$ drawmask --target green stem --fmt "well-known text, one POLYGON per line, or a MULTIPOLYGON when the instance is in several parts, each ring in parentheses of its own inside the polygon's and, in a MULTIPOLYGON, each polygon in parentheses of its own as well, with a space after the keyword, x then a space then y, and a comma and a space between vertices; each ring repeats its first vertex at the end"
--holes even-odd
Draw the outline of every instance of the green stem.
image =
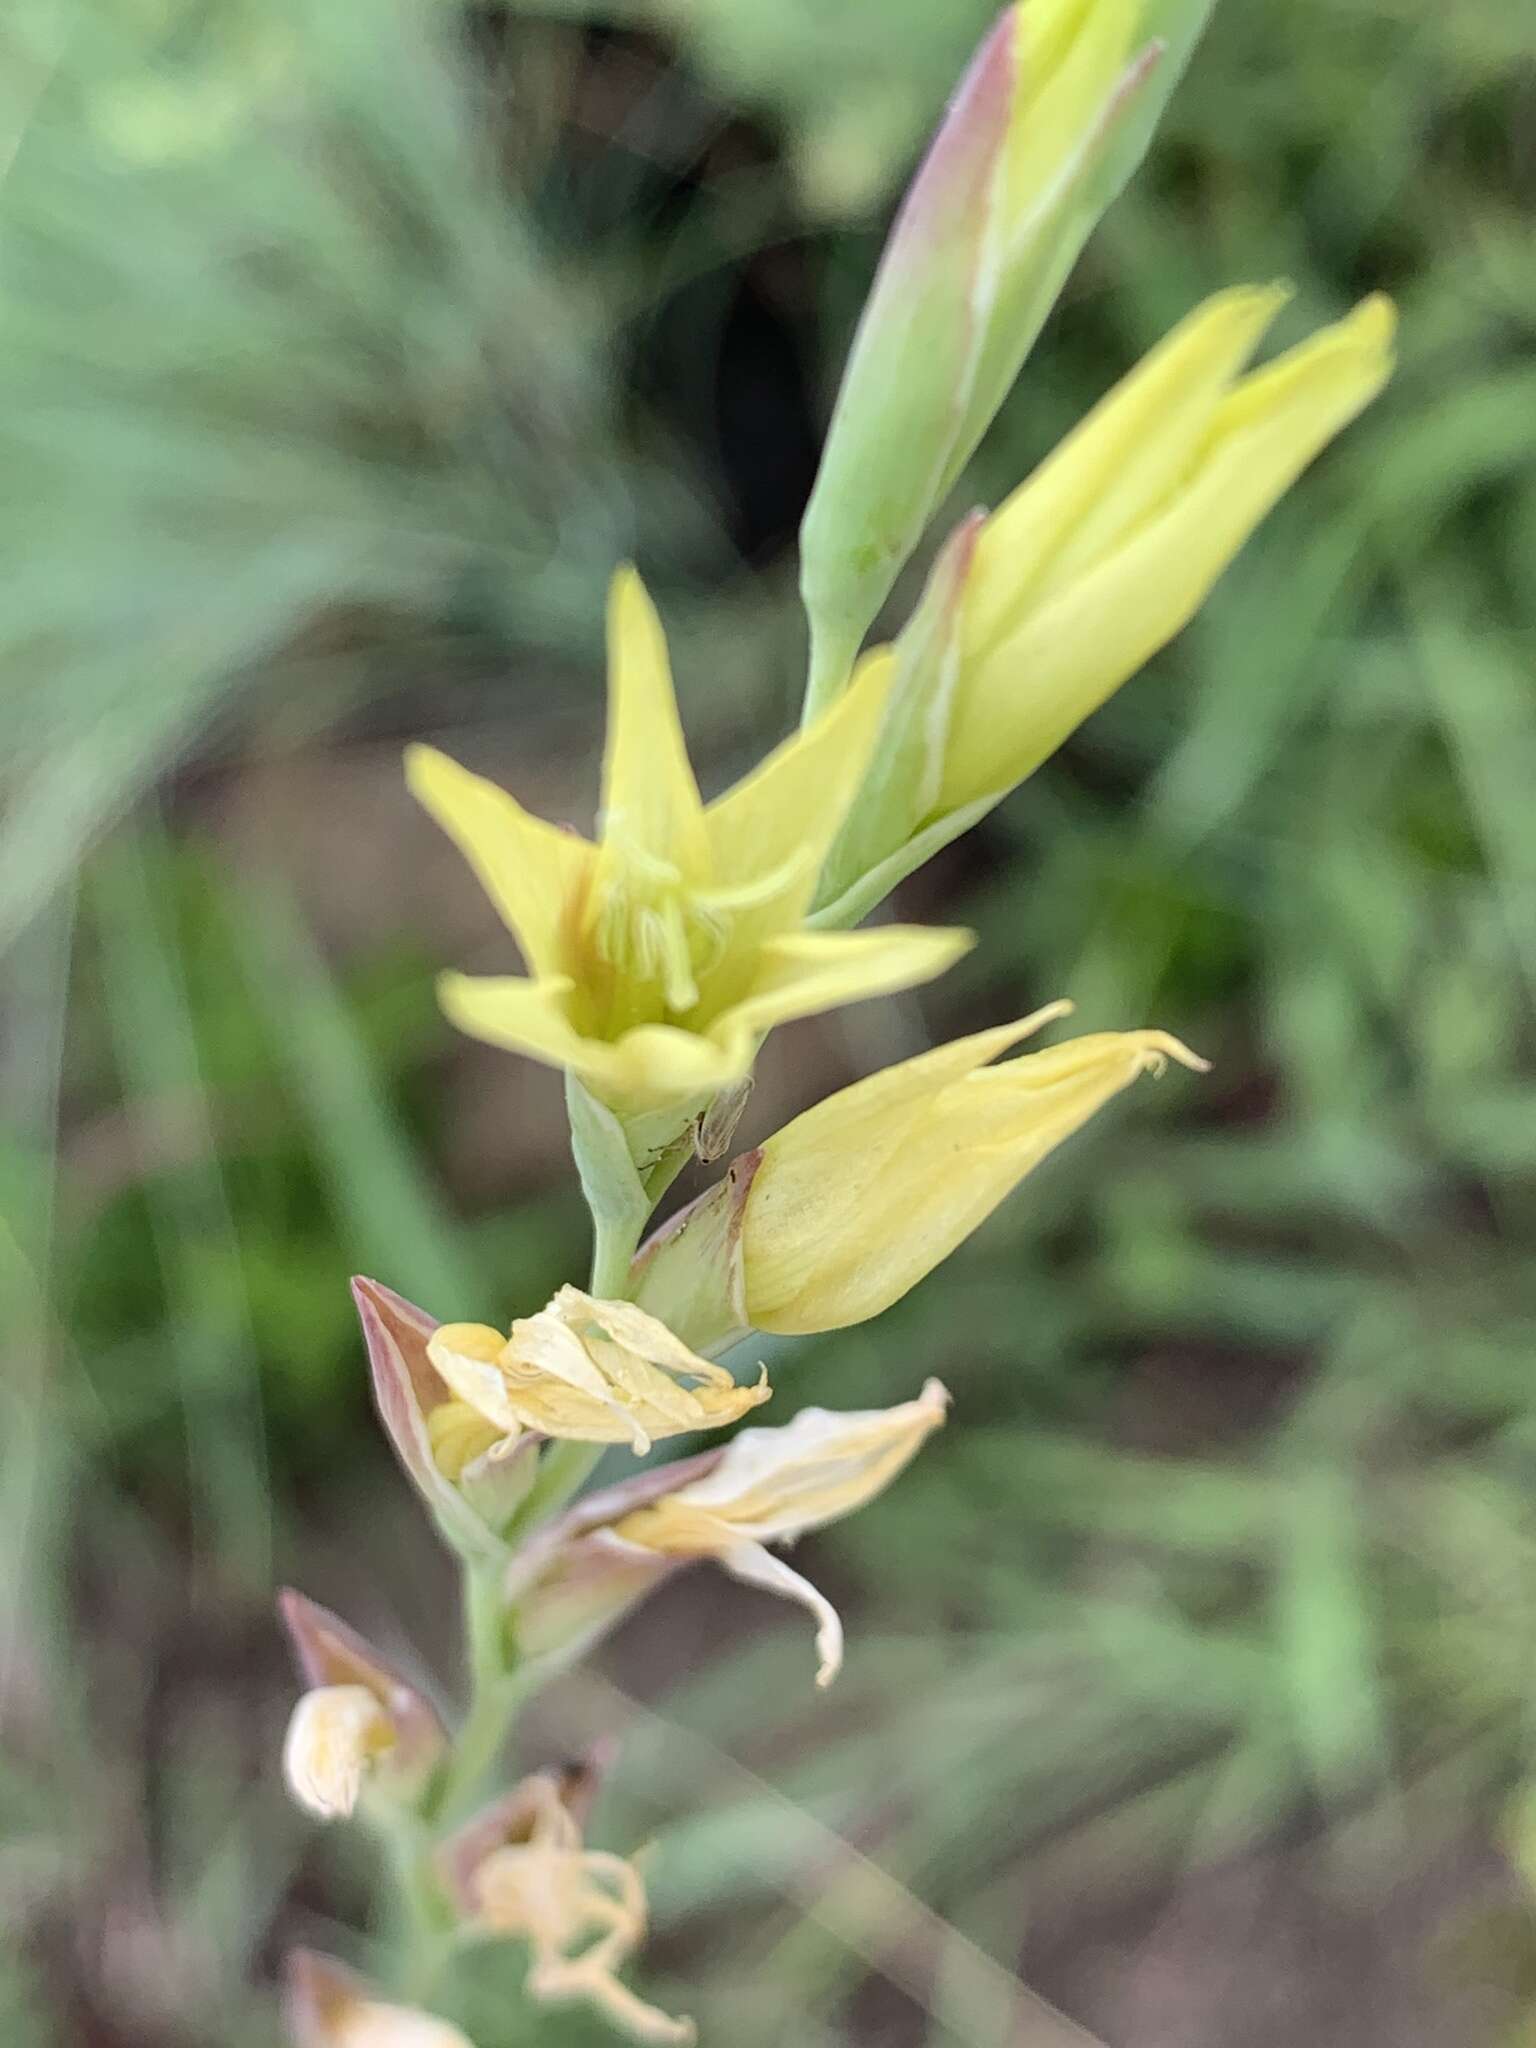
POLYGON ((525 1687, 521 1675, 510 1661, 500 1565, 466 1565, 463 1588, 466 1653, 470 1683, 469 1708, 433 1806, 434 1817, 453 1818, 472 1804, 504 1746, 525 1687))
POLYGON ((859 651, 862 638, 862 630, 831 633, 825 626, 813 623, 811 635, 811 654, 808 680, 802 711, 802 727, 810 726, 841 692, 850 679, 859 651))
MULTIPOLYGON (((508 1539, 516 1544, 528 1531, 566 1505, 587 1482, 603 1455, 604 1445, 566 1440, 553 1442, 542 1455, 539 1473, 518 1514, 508 1539)), ((594 1241, 588 1292, 599 1299, 620 1300, 628 1296, 630 1268, 648 1217, 638 1218, 594 1215, 594 1241)), ((647 1193, 659 1195, 681 1167, 670 1152, 657 1162, 645 1184, 647 1193)))
POLYGON ((374 1816, 377 1835, 393 1881, 391 1938, 388 1946, 395 1962, 395 1987, 402 1999, 414 2004, 426 1998, 453 1933, 449 1908, 434 1867, 431 1831, 417 1814, 398 1811, 374 1816))

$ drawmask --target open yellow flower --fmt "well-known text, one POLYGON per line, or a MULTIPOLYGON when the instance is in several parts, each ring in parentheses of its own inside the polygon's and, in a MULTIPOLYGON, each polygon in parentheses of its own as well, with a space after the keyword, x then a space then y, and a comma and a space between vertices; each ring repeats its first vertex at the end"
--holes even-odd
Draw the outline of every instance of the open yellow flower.
POLYGON ((568 1069, 625 1116, 703 1101, 748 1073, 759 1041, 774 1024, 928 979, 945 969, 970 943, 965 934, 894 927, 866 933, 812 933, 802 929, 822 861, 860 782, 884 712, 885 677, 875 673, 848 691, 823 719, 779 748, 742 782, 706 808, 687 758, 661 625, 637 575, 627 568, 615 577, 609 605, 609 725, 603 775, 601 834, 596 845, 530 815, 510 795, 426 746, 407 750, 410 788, 465 853, 524 952, 528 978, 444 976, 439 989, 448 1017, 468 1033, 568 1069))
POLYGON ((528 1941, 530 1955, 526 1987, 531 1998, 544 2003, 587 2002, 637 2042, 685 2046, 697 2038, 692 2021, 672 2017, 639 1999, 616 1975, 645 1936, 648 1903, 639 1870, 627 1858, 585 1847, 579 1818, 567 1790, 554 1774, 540 1772, 525 1780, 446 1847, 442 1865, 459 1909, 484 1932, 528 1941))
POLYGON ((551 1437, 601 1443, 629 1442, 638 1455, 647 1452, 655 1439, 728 1424, 770 1397, 765 1374, 754 1386, 740 1387, 723 1368, 695 1354, 655 1318, 631 1303, 599 1300, 567 1284, 536 1316, 514 1320, 509 1338, 486 1325, 446 1324, 434 1331, 427 1348, 432 1366, 465 1406, 511 1439, 527 1428, 551 1437))

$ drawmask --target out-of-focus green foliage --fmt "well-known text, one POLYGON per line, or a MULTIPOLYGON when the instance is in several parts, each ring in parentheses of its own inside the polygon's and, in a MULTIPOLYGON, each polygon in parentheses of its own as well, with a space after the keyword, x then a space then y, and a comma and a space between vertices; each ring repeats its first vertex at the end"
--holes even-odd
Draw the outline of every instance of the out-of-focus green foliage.
MULTIPOLYGON (((800 1638, 700 1574, 645 1612, 541 1724, 550 1750, 623 1720, 629 1737, 599 1837, 625 1847, 657 1830, 655 1994, 733 2045, 1069 2039, 1026 2006, 1015 1967, 1113 2040, 1150 2038, 1149 1999, 1181 2044, 1495 2041, 1529 1995, 1536 1930, 1497 1852, 1506 1804, 1529 1778, 1536 1591, 1535 643, 1529 581, 1536 548, 1536 26, 1499 1, 1315 0, 1258 8, 1219 8, 1146 172, 1110 215, 960 497, 994 501, 1160 330, 1223 282, 1291 275, 1296 333, 1378 285, 1402 301, 1405 363, 1391 393, 1264 529, 1191 632, 909 897, 979 928, 982 944, 916 1011, 850 1012, 842 1038, 807 1030, 760 1091, 784 1113, 853 1066, 1068 992, 1085 1027, 1163 1023, 1217 1060, 1212 1081, 1143 1088, 1041 1174, 953 1263, 879 1323, 794 1352, 781 1400, 892 1401, 937 1371, 957 1394, 952 1424, 884 1502, 820 1544, 853 1622, 849 1668, 830 1702, 811 1699, 800 1638)), ((546 1191, 558 1082, 448 1040, 428 988, 460 900, 415 873, 428 841, 395 792, 394 746, 424 728, 532 790, 585 749, 602 577, 637 545, 677 623, 686 708, 725 774, 786 722, 800 653, 787 560, 743 577, 700 513, 750 496, 773 452, 744 435, 793 359, 829 395, 890 201, 987 10, 892 1, 704 0, 639 8, 48 3, 12 16, 0 213, 4 761, 0 888, 10 952, 1 1039, 0 1386, 0 1843, 6 1929, 0 2036, 30 2043, 271 2042, 270 1969, 284 1939, 332 1940, 367 1866, 284 1811, 274 1764, 287 1692, 265 1603, 285 1576, 442 1662, 446 1577, 369 1425, 343 1281, 360 1266, 445 1312, 487 1315, 540 1300, 581 1253, 576 1208, 546 1191)), ((582 2019, 529 2019, 486 1955, 458 1987, 484 2048, 599 2038, 582 2019)))

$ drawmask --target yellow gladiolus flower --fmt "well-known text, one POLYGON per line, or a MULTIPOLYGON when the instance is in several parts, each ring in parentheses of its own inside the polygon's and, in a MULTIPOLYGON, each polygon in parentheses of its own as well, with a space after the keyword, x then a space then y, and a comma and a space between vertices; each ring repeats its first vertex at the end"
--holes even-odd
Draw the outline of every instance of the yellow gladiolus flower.
POLYGON ((1060 1002, 1022 1021, 962 1039, 877 1073, 821 1102, 766 1141, 743 1206, 738 1243, 746 1313, 753 1328, 802 1334, 858 1323, 888 1307, 949 1255, 1042 1159, 1141 1073, 1160 1071, 1167 1057, 1202 1072, 1206 1064, 1169 1034, 1148 1030, 1090 1035, 994 1067, 988 1063, 1071 1006, 1060 1002))
POLYGON ((407 750, 410 788, 462 849, 516 937, 530 971, 528 978, 444 976, 439 990, 447 1016, 469 1034, 571 1070, 598 1096, 628 1116, 700 1102, 747 1074, 762 1036, 777 1023, 923 981, 943 971, 970 943, 966 934, 897 927, 844 935, 802 929, 824 856, 860 783, 883 716, 886 679, 875 673, 710 806, 703 805, 685 749, 662 629, 638 576, 626 568, 614 579, 609 608, 609 720, 598 844, 529 815, 510 795, 426 746, 407 750))
POLYGON ((1369 298, 1347 318, 1245 377, 1243 366, 1285 302, 1284 288, 1230 290, 1211 299, 1173 331, 981 528, 960 605, 958 665, 930 814, 941 815, 1006 791, 1035 770, 1082 721, 1186 624, 1254 528, 1322 448, 1377 394, 1391 373, 1395 313, 1383 297, 1369 298))
POLYGON ((474 2048, 459 2028, 428 2013, 382 2001, 351 1972, 326 1957, 302 1949, 291 1954, 287 1963, 286 2016, 290 2035, 297 2048, 474 2048))
POLYGON ((677 1561, 711 1557, 740 1580, 799 1602, 815 1617, 819 1686, 830 1684, 842 1663, 843 1632, 836 1610, 815 1586, 764 1545, 789 1541, 863 1507, 891 1482, 945 1417, 949 1396, 940 1382, 929 1379, 917 1400, 886 1410, 838 1413, 812 1407, 781 1428, 747 1430, 731 1441, 711 1471, 613 1522, 612 1539, 677 1561))
POLYGON ((770 1397, 765 1374, 755 1386, 739 1387, 723 1368, 696 1355, 655 1318, 631 1303, 597 1299, 566 1285, 538 1315, 514 1321, 509 1339, 485 1325, 445 1324, 432 1334, 426 1350, 433 1367, 459 1400, 509 1438, 528 1428, 548 1436, 591 1442, 627 1442, 643 1455, 657 1438, 728 1424, 770 1397))
MULTIPOLYGON (((497 1831, 511 1836, 468 1858, 450 1844, 449 1856, 468 1865, 453 1881, 472 1920, 488 1933, 525 1939, 531 1948, 526 1990, 533 1999, 546 2003, 587 2001, 636 2041, 685 2047, 697 2038, 693 2023, 650 2007, 618 1979, 617 1973, 645 1935, 648 1900, 636 1865, 619 1855, 585 1848, 578 1819, 553 1775, 539 1774, 525 1780, 488 1818, 493 1827, 504 1812, 514 1825, 497 1831)), ((465 1832, 470 1839, 493 1831, 483 1820, 465 1832)))

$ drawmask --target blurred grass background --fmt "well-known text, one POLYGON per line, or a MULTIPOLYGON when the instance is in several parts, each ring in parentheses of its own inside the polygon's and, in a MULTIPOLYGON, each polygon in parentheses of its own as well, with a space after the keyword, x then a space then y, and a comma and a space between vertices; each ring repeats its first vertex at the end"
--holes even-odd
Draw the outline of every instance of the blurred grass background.
MULTIPOLYGON (((802 669, 791 546, 839 362, 896 193, 989 9, 984 0, 686 0, 457 6, 446 0, 27 0, 0 26, 0 360, 3 1037, 0 1727, 0 2039, 51 2048, 273 2043, 272 1973, 288 1940, 344 1948, 367 1907, 367 1857, 288 1812, 274 1765, 291 1689, 269 1597, 292 1580, 454 1684, 450 1575, 370 1424, 345 1276, 369 1270, 441 1314, 500 1319, 541 1299, 584 1258, 555 1077, 451 1037, 430 997, 435 966, 511 960, 465 872, 402 793, 399 746, 427 734, 562 817, 585 818, 595 786, 601 588, 618 556, 637 556, 672 628, 686 715, 717 788, 790 722, 802 669)), ((1274 517, 1186 636, 991 820, 905 891, 905 914, 974 923, 978 950, 939 987, 773 1040, 744 1137, 882 1059, 1069 992, 1085 1028, 1159 1022, 1216 1059, 1213 1080, 1142 1088, 1048 1167, 953 1263, 882 1320, 780 1359, 780 1403, 894 1401, 937 1371, 957 1394, 952 1424, 885 1501, 814 1548, 853 1622, 849 1670, 822 1702, 797 1622, 700 1571, 638 1617, 529 1729, 535 1760, 612 1727, 627 1737, 598 1838, 619 1849, 656 1835, 649 1987, 733 2048, 1068 2043, 1021 1978, 1118 2048, 1512 2044, 1536 2031, 1536 1839, 1525 1794, 1536 1778, 1536 1073, 1536 759, 1529 566, 1536 552, 1536 23, 1503 1, 1311 0, 1260 10, 1227 0, 1137 186, 1107 219, 961 497, 993 502, 1151 340, 1210 289, 1282 273, 1298 286, 1287 339, 1378 285, 1402 300, 1406 358, 1393 390, 1274 517)), ((581 2015, 529 2015, 504 1957, 483 1956, 454 1990, 482 2048, 604 2039, 581 2015)))

